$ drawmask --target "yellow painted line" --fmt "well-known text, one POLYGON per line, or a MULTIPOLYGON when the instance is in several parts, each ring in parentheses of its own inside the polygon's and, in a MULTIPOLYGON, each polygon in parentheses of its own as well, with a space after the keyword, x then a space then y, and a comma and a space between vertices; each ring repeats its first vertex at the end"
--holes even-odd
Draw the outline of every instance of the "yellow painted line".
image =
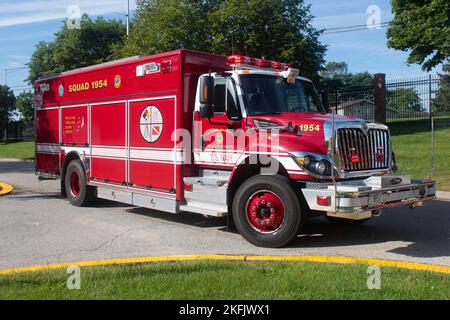
POLYGON ((236 261, 302 261, 322 263, 355 264, 362 264, 383 266, 414 270, 427 271, 450 274, 450 267, 446 266, 418 263, 366 258, 357 258, 333 256, 264 256, 232 255, 202 254, 200 255, 186 255, 164 256, 154 256, 114 259, 86 261, 60 263, 56 264, 41 265, 35 266, 0 270, 0 275, 7 275, 17 273, 40 271, 65 268, 74 265, 84 267, 146 263, 185 261, 205 261, 209 260, 236 261))
POLYGON ((204 255, 188 255, 166 256, 153 256, 129 258, 125 258, 102 260, 83 261, 75 262, 68 262, 55 264, 41 265, 26 267, 0 270, 0 275, 6 275, 16 273, 30 272, 47 270, 65 268, 76 265, 82 267, 83 267, 129 264, 148 263, 164 262, 187 261, 210 260, 232 260, 245 261, 245 256, 231 255, 224 255, 206 254, 204 255))
POLYGON ((3 195, 5 195, 13 191, 14 190, 13 186, 10 185, 2 182, 0 182, 0 196, 3 195))
POLYGON ((246 261, 303 261, 325 263, 352 264, 364 264, 398 268, 405 269, 436 272, 441 273, 446 273, 450 274, 450 266, 435 265, 422 263, 409 262, 390 260, 366 258, 338 257, 340 256, 247 256, 246 261))

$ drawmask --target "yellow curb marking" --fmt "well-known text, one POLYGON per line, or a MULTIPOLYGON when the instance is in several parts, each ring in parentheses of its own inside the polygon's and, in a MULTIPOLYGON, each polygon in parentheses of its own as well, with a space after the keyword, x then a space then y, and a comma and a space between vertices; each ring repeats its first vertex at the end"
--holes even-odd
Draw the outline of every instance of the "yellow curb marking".
POLYGON ((5 195, 13 191, 14 190, 13 186, 10 185, 2 182, 0 182, 0 196, 5 195))
POLYGON ((153 256, 129 258, 101 260, 70 262, 9 269, 4 270, 0 270, 0 275, 7 275, 17 273, 40 271, 47 270, 65 268, 74 265, 84 267, 129 264, 148 263, 162 262, 211 260, 255 261, 303 261, 325 263, 352 264, 361 264, 374 265, 424 271, 429 271, 450 274, 450 266, 446 266, 418 263, 366 258, 356 258, 332 256, 257 256, 235 255, 200 254, 202 255, 187 255, 165 256, 153 256))

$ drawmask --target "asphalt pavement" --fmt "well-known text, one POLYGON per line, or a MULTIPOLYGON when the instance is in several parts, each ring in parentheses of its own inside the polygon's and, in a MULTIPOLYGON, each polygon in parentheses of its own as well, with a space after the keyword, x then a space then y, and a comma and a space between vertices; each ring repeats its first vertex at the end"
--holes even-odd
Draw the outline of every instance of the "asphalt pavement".
POLYGON ((288 247, 277 249, 258 248, 245 241, 238 233, 227 231, 225 218, 205 218, 200 215, 185 213, 175 215, 103 200, 99 200, 93 208, 77 208, 59 196, 59 181, 38 181, 34 173, 33 162, 2 160, 0 164, 0 181, 12 184, 16 188, 10 195, 0 197, 0 269, 62 262, 142 256, 193 254, 324 255, 377 258, 445 265, 450 265, 450 201, 437 200, 427 203, 425 207, 412 210, 407 207, 386 209, 381 217, 374 218, 363 226, 335 226, 320 216, 308 221, 301 233, 288 247))

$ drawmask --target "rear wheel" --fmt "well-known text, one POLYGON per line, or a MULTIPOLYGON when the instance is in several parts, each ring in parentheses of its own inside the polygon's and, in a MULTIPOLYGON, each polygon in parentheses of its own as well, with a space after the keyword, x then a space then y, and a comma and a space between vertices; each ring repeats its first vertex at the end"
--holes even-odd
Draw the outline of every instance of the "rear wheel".
POLYGON ((95 188, 87 185, 87 181, 84 168, 80 160, 74 160, 69 163, 65 175, 65 190, 68 198, 71 203, 76 206, 87 206, 93 203, 95 199, 95 188))
POLYGON ((297 197, 290 185, 288 179, 278 175, 274 176, 255 176, 246 181, 238 190, 234 198, 232 207, 233 219, 238 230, 245 239, 256 246, 267 247, 282 247, 292 240, 297 234, 303 222, 301 207, 297 197))

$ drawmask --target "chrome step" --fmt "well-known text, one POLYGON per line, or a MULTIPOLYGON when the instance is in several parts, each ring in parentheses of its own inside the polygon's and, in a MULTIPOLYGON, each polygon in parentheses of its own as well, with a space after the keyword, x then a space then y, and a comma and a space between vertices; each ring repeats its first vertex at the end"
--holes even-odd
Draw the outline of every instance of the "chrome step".
POLYGON ((186 177, 183 179, 185 184, 185 197, 186 205, 179 206, 181 210, 203 214, 218 217, 222 217, 228 214, 227 198, 228 180, 231 172, 227 171, 209 170, 202 170, 201 176, 191 177, 186 177))
POLYGON ((205 203, 202 203, 190 202, 189 205, 182 205, 178 208, 183 211, 196 213, 210 216, 219 217, 223 217, 227 215, 227 213, 222 206, 214 206, 208 203, 208 207, 205 207, 205 203))

